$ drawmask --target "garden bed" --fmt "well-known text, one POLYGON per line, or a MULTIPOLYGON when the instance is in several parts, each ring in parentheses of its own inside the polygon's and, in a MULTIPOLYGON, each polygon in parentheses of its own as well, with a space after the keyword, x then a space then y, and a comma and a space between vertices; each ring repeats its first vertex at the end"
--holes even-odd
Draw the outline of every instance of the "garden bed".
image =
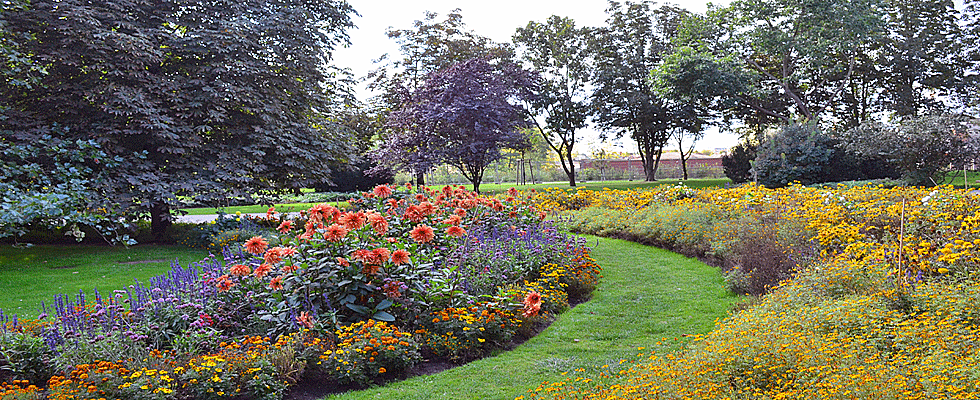
POLYGON ((576 299, 586 298, 598 280, 600 270, 581 241, 563 234, 543 218, 544 214, 515 196, 481 197, 457 188, 414 191, 383 186, 351 202, 353 208, 345 212, 328 205, 316 205, 297 220, 281 219, 274 213, 257 222, 275 228, 276 232, 252 237, 237 250, 185 267, 177 266, 168 274, 129 288, 88 298, 60 296, 45 308, 38 320, 19 321, 4 314, 2 343, 7 355, 3 361, 6 395, 47 398, 281 398, 288 388, 311 375, 326 379, 330 385, 357 387, 408 376, 423 357, 457 363, 473 360, 506 348, 516 338, 528 338, 576 299))

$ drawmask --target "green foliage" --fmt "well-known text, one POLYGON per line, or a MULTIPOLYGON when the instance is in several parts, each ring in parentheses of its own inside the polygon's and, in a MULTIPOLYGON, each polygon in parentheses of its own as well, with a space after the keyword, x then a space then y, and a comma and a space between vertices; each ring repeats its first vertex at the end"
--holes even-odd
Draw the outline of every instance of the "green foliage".
POLYGON ((108 156, 94 140, 65 140, 60 137, 68 130, 54 125, 51 134, 43 134, 30 143, 19 143, 10 131, 0 131, 0 218, 0 237, 25 235, 32 226, 56 229, 71 227, 67 234, 80 241, 85 237, 77 225, 90 226, 107 241, 114 243, 136 244, 129 237, 118 214, 117 205, 105 201, 105 183, 111 170, 120 164, 121 158, 108 156))
POLYGON ((757 145, 747 142, 741 142, 731 149, 731 153, 722 157, 722 163, 725 174, 733 183, 738 184, 747 182, 753 179, 752 166, 752 162, 756 160, 757 145))
POLYGON ((347 133, 326 115, 348 85, 341 73, 329 65, 331 51, 347 42, 345 30, 351 26, 352 7, 342 0, 320 2, 259 0, 242 2, 182 1, 145 2, 122 0, 100 2, 33 0, 24 8, 4 13, 5 30, 15 36, 32 38, 19 51, 45 61, 47 71, 35 86, 0 86, 0 96, 5 99, 2 129, 11 131, 11 146, 29 145, 45 132, 39 127, 56 126, 67 128, 50 134, 68 142, 94 140, 111 159, 120 161, 106 178, 103 194, 130 216, 152 214, 154 232, 161 234, 169 221, 167 213, 186 195, 204 203, 266 191, 303 187, 328 178, 330 170, 322 160, 347 160, 350 153, 347 133))
MULTIPOLYGON (((558 156, 571 186, 576 186, 575 167, 572 161, 573 148, 577 141, 575 132, 584 127, 591 111, 586 99, 585 85, 589 82, 593 66, 589 51, 591 41, 595 39, 593 29, 576 27, 574 20, 553 15, 544 22, 530 22, 515 33, 513 40, 520 50, 522 59, 541 75, 542 83, 536 99, 530 103, 532 114, 544 117, 545 126, 538 126, 538 130, 558 156)), ((538 124, 536 117, 533 121, 538 124)))
POLYGON ((759 148, 754 168, 759 183, 767 187, 774 188, 783 187, 793 182, 799 182, 805 185, 813 183, 826 181, 825 177, 828 171, 828 167, 838 151, 833 140, 823 134, 813 125, 791 125, 785 127, 775 134, 765 139, 759 148))
POLYGON ((0 332, 0 381, 8 381, 10 375, 35 382, 44 382, 57 373, 53 360, 56 354, 45 342, 43 338, 28 334, 13 332, 0 332))
POLYGON ((657 158, 671 136, 672 128, 683 127, 700 132, 700 121, 697 116, 689 115, 691 103, 679 102, 656 91, 649 75, 672 49, 671 41, 681 20, 689 14, 686 10, 667 5, 656 8, 645 2, 620 4, 612 1, 608 10, 607 27, 596 31, 597 39, 589 43, 594 46, 595 70, 591 79, 596 88, 591 99, 596 121, 603 130, 619 137, 626 135, 637 142, 646 178, 649 182, 655 180, 655 167, 657 158))
POLYGON ((182 232, 178 242, 189 247, 205 249, 214 254, 221 254, 225 248, 236 250, 241 248, 245 241, 254 236, 270 236, 268 229, 263 228, 246 216, 226 214, 219 211, 217 218, 209 222, 196 225, 191 229, 182 232))
POLYGON ((871 157, 878 157, 893 165, 901 172, 902 178, 912 185, 927 186, 942 184, 949 171, 962 169, 964 163, 976 158, 978 152, 977 131, 968 118, 955 115, 932 115, 902 119, 895 123, 869 122, 843 133, 842 138, 845 147, 856 154, 871 157))

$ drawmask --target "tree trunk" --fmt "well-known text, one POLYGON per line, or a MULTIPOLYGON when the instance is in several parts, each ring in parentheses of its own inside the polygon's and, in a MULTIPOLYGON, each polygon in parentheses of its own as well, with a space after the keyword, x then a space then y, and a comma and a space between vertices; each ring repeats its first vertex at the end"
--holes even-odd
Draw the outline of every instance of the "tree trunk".
POLYGON ((160 201, 151 203, 151 232, 157 242, 165 239, 166 232, 172 223, 169 207, 165 202, 160 201))
POLYGON ((425 183, 424 178, 424 173, 420 172, 416 172, 416 184, 419 188, 420 187, 424 186, 425 183))
POLYGON ((688 172, 687 168, 686 163, 687 160, 682 152, 680 156, 681 157, 681 161, 683 176, 683 180, 688 180, 688 172))
POLYGON ((571 149, 572 148, 568 147, 566 152, 566 156, 568 163, 568 167, 566 170, 570 185, 570 187, 576 187, 576 181, 574 161, 573 161, 571 149))

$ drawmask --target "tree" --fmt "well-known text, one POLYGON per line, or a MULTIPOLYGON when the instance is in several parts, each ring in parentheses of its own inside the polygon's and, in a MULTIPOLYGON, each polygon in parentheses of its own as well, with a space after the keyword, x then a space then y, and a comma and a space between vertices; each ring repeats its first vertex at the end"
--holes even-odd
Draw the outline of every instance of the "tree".
POLYGON ((708 18, 685 20, 694 26, 682 27, 684 44, 720 58, 729 57, 737 62, 739 67, 752 72, 756 79, 748 92, 754 96, 740 98, 741 105, 784 123, 816 120, 839 99, 854 74, 858 58, 882 31, 883 19, 874 0, 822 0, 803 2, 784 0, 736 0, 727 7, 709 10, 708 18))
POLYGON ((344 160, 349 153, 343 132, 325 116, 326 106, 334 102, 344 83, 334 80, 329 64, 332 49, 346 43, 352 8, 342 0, 321 2, 256 0, 234 1, 217 0, 144 2, 133 0, 113 0, 105 2, 34 0, 24 9, 5 14, 6 30, 17 37, 32 38, 20 50, 47 68, 36 86, 3 86, 3 98, 9 101, 2 128, 13 132, 12 139, 19 143, 31 142, 54 124, 67 128, 65 140, 93 140, 110 156, 123 158, 110 179, 108 193, 131 215, 150 213, 153 231, 160 236, 169 224, 171 208, 178 207, 183 195, 204 203, 232 196, 249 196, 258 191, 276 192, 330 178, 322 160, 344 160))
POLYGON ((573 159, 573 150, 577 141, 576 132, 585 126, 591 112, 587 102, 586 85, 589 81, 591 66, 588 50, 592 29, 575 27, 575 22, 569 18, 552 16, 544 23, 530 21, 524 28, 518 28, 512 40, 521 50, 523 60, 543 77, 538 94, 530 104, 531 113, 544 118, 544 127, 535 117, 533 121, 549 145, 557 154, 571 186, 576 186, 573 159))
POLYGON ((398 163, 409 167, 418 161, 413 153, 421 146, 425 146, 433 163, 445 162, 457 168, 473 185, 477 194, 486 167, 502 157, 502 148, 523 149, 529 146, 521 129, 528 125, 525 107, 513 103, 522 100, 529 100, 537 83, 536 76, 512 64, 494 65, 484 58, 475 58, 454 65, 444 70, 431 73, 423 86, 412 93, 399 109, 389 116, 389 126, 396 132, 403 132, 407 139, 398 141, 397 136, 381 147, 377 154, 379 160, 398 163), (409 148, 397 148, 406 143, 412 144, 409 148))
POLYGON ((55 127, 52 133, 39 136, 34 143, 14 143, 7 131, 0 132, 0 227, 0 237, 21 236, 32 227, 43 227, 57 229, 72 226, 68 234, 81 241, 85 234, 77 226, 86 225, 96 230, 107 242, 133 244, 118 216, 116 206, 107 200, 103 188, 110 172, 120 160, 108 157, 93 140, 71 142, 60 140, 57 136, 63 128, 55 127))
MULTIPOLYGON (((384 115, 399 108, 408 98, 410 92, 419 89, 431 73, 448 68, 454 64, 478 57, 484 57, 501 64, 509 63, 513 57, 513 50, 509 44, 496 43, 467 29, 459 9, 455 9, 442 20, 438 20, 439 14, 427 11, 424 20, 415 20, 413 29, 389 29, 387 35, 400 44, 401 59, 391 60, 387 54, 378 59, 383 65, 369 74, 370 88, 381 91, 380 100, 384 115)), ((433 169, 436 165, 428 153, 426 137, 413 137, 410 132, 394 132, 390 140, 401 140, 397 148, 414 148, 417 153, 412 159, 399 159, 403 167, 416 176, 417 184, 424 185, 424 174, 433 169)))
POLYGON ((842 140, 848 150, 857 154, 868 157, 877 157, 896 166, 906 181, 913 185, 930 186, 944 183, 945 176, 949 171, 963 168, 964 163, 977 159, 980 139, 975 122, 963 116, 948 114, 904 118, 896 123, 886 123, 878 121, 870 121, 858 127, 843 133, 842 140))
POLYGON ((656 68, 672 50, 671 39, 676 35, 677 27, 688 12, 673 6, 663 6, 653 10, 648 3, 619 2, 609 1, 607 26, 596 33, 600 40, 595 41, 595 73, 593 79, 595 90, 591 96, 597 123, 605 130, 613 132, 619 137, 629 135, 637 144, 646 179, 650 181, 655 180, 656 171, 663 148, 671 136, 677 117, 678 106, 659 94, 650 78, 650 71, 656 68))
POLYGON ((963 49, 965 45, 953 1, 949 0, 891 0, 885 2, 887 34, 881 37, 880 57, 877 61, 880 86, 885 98, 887 108, 900 116, 913 116, 925 114, 941 105, 936 96, 942 97, 963 89, 964 70, 967 65, 963 49))

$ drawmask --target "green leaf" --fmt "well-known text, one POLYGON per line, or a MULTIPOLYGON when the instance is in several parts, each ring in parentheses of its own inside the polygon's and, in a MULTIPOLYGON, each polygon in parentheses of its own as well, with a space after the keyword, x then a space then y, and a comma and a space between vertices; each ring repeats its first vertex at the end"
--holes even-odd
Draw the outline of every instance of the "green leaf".
POLYGON ((372 317, 372 319, 389 322, 391 322, 395 321, 395 317, 389 313, 384 311, 377 311, 372 317))

